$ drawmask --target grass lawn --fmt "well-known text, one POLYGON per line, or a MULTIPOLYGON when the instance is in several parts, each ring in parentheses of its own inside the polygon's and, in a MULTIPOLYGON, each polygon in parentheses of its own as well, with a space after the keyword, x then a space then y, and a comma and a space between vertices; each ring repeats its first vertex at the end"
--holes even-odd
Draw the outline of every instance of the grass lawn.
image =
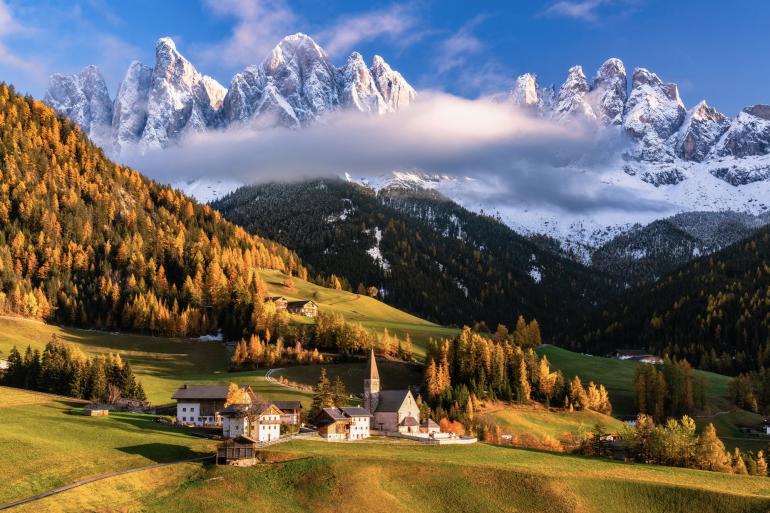
POLYGON ((307 394, 268 382, 264 379, 264 371, 233 373, 226 372, 228 353, 224 345, 214 342, 203 342, 192 339, 166 338, 127 334, 113 334, 99 331, 64 328, 24 319, 0 317, 0 357, 7 355, 14 344, 23 352, 28 345, 41 351, 54 333, 63 341, 76 345, 89 354, 120 353, 123 358, 130 362, 138 378, 143 385, 150 401, 157 405, 172 403, 171 395, 182 383, 225 383, 231 381, 248 384, 267 399, 292 399, 309 400, 307 394))
POLYGON ((436 447, 358 443, 336 444, 296 441, 267 450, 277 458, 295 457, 290 461, 243 469, 228 467, 212 468, 171 495, 144 502, 142 509, 151 512, 206 512, 219 508, 235 513, 253 511, 255 503, 263 510, 333 512, 348 511, 397 512, 420 511, 485 512, 494 511, 589 512, 732 512, 767 511, 770 506, 770 480, 681 469, 629 464, 557 454, 485 445, 436 447))
POLYGON ((91 475, 203 455, 213 452, 213 442, 191 436, 186 431, 175 429, 153 422, 153 416, 127 413, 112 413, 107 417, 87 417, 82 414, 82 403, 55 396, 0 387, 0 416, 4 420, 0 425, 0 473, 3 477, 3 484, 0 488, 0 504, 8 502, 65 485, 91 475))
POLYGON ((624 423, 610 416, 591 411, 551 411, 541 408, 510 406, 500 404, 491 406, 486 413, 495 419, 500 426, 503 434, 510 434, 520 436, 533 436, 542 442, 546 437, 561 441, 570 435, 579 435, 592 431, 597 424, 602 426, 605 430, 612 432, 620 431, 623 427, 624 423))

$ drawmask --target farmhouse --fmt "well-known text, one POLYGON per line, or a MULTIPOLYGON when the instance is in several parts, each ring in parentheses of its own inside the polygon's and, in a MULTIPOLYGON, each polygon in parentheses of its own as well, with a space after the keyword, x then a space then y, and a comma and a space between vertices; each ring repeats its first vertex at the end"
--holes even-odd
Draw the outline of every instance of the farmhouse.
POLYGON ((302 406, 300 401, 274 401, 273 403, 277 408, 281 410, 281 416, 280 420, 282 425, 297 426, 301 424, 301 416, 302 406))
POLYGON ((372 429, 385 433, 396 433, 415 434, 420 433, 420 412, 415 399, 410 390, 381 390, 379 374, 373 349, 370 355, 368 366, 368 375, 364 382, 364 406, 372 415, 372 429))
POLYGON ((301 301, 293 301, 288 303, 287 308, 288 312, 293 314, 302 315, 312 318, 316 317, 318 312, 318 305, 311 300, 305 300, 301 301))
POLYGON ((241 435, 227 440, 217 446, 216 461, 216 465, 236 462, 242 460, 250 460, 256 457, 256 441, 249 437, 241 435))
POLYGON ((277 312, 287 311, 288 300, 281 296, 272 296, 270 297, 266 297, 264 301, 269 302, 275 304, 277 312))
POLYGON ((233 404, 223 409, 220 413, 222 419, 223 437, 227 439, 235 438, 242 435, 259 442, 269 442, 280 438, 280 423, 281 411, 275 405, 268 403, 256 403, 252 404, 233 404))
MULTIPOLYGON (((171 397, 177 401, 177 422, 182 424, 200 426, 220 426, 222 422, 220 412, 225 409, 225 404, 228 398, 229 390, 229 385, 192 385, 184 384, 171 397)), ((239 387, 249 398, 250 403, 257 399, 250 387, 239 387)))
POLYGON ((340 408, 324 408, 321 420, 318 423, 319 432, 324 439, 331 440, 360 440, 370 437, 370 423, 372 416, 367 409, 359 407, 342 407, 340 408))

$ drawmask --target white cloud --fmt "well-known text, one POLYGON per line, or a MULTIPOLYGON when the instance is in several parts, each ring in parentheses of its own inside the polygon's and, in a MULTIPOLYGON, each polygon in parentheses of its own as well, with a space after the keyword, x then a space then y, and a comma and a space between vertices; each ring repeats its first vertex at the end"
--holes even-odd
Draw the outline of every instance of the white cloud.
POLYGON ((301 21, 298 15, 282 0, 206 0, 207 5, 217 16, 234 17, 236 21, 228 38, 220 42, 202 49, 198 53, 198 57, 204 64, 232 69, 260 62, 275 45, 286 35, 297 31, 297 27, 301 21))
POLYGON ((199 134, 189 137, 178 146, 125 160, 153 178, 169 183, 204 178, 215 180, 224 179, 247 183, 341 175, 348 171, 355 176, 375 176, 402 169, 471 177, 483 177, 486 183, 495 183, 492 203, 512 205, 539 203, 577 212, 609 207, 618 209, 655 208, 649 201, 632 197, 627 193, 602 184, 593 170, 617 164, 620 141, 612 138, 598 138, 594 129, 578 124, 566 126, 524 115, 509 105, 485 99, 470 100, 444 94, 422 92, 419 100, 408 108, 387 116, 369 116, 356 112, 344 112, 302 130, 277 129, 258 131, 245 128, 199 134), (582 162, 576 170, 574 162, 582 162))
POLYGON ((561 0, 550 6, 545 12, 547 14, 572 18, 584 21, 596 21, 598 16, 597 11, 602 4, 608 3, 608 0, 583 0, 579 1, 565 0, 561 0))
POLYGON ((357 15, 347 16, 330 28, 322 31, 317 35, 328 53, 333 56, 339 55, 352 50, 360 43, 386 37, 402 46, 411 44, 420 37, 419 33, 414 31, 418 23, 418 18, 415 9, 408 5, 396 5, 386 9, 365 12, 357 15))

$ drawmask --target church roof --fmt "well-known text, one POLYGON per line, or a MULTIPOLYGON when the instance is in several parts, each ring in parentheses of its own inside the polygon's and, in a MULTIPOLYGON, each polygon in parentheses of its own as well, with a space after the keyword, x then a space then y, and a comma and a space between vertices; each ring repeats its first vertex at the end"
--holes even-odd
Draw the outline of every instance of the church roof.
POLYGON ((402 420, 401 424, 402 426, 411 427, 417 426, 420 424, 419 423, 415 418, 411 416, 407 416, 402 420))
POLYGON ((369 370, 367 379, 374 380, 374 379, 378 380, 380 379, 378 370, 375 357, 373 348, 372 347, 369 359, 369 370))
POLYGON ((377 412, 397 412, 402 404, 403 404, 407 396, 411 392, 408 390, 387 390, 379 392, 379 400, 376 409, 377 412))

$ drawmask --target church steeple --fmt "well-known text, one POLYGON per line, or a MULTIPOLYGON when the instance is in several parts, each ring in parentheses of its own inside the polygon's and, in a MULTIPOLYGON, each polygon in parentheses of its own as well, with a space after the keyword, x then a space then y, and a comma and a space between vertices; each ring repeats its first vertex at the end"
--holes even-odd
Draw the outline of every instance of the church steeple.
POLYGON ((364 400, 364 406, 369 412, 373 414, 377 407, 379 401, 380 385, 380 379, 373 348, 371 349, 368 365, 368 374, 364 381, 364 388, 363 392, 364 400))

